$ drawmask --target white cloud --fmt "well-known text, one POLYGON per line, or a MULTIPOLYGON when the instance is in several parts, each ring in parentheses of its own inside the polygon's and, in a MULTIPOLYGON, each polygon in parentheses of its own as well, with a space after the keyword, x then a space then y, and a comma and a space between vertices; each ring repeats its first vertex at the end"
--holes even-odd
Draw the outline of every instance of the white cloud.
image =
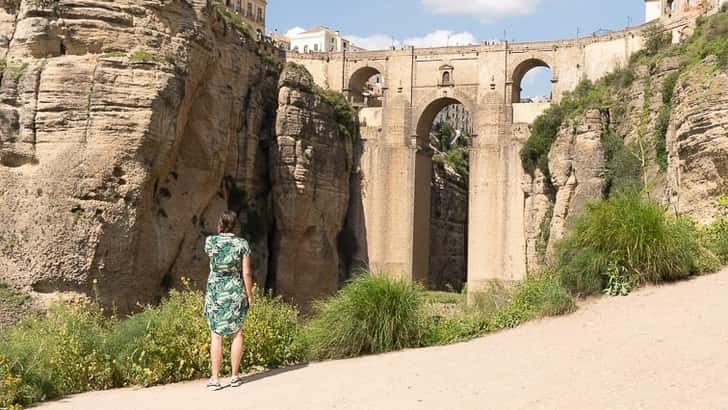
POLYGON ((534 11, 539 5, 542 0, 421 0, 424 7, 429 11, 435 14, 468 15, 478 16, 482 22, 490 22, 511 16, 528 14, 534 11))
POLYGON ((290 37, 302 33, 306 31, 304 28, 296 26, 290 29, 286 32, 286 36, 290 37))
POLYGON ((408 38, 403 41, 397 40, 387 35, 379 34, 364 37, 353 35, 344 36, 354 44, 360 47, 370 50, 376 50, 389 49, 393 44, 396 48, 405 45, 413 46, 418 48, 464 45, 473 44, 477 43, 475 36, 468 32, 454 33, 456 32, 445 30, 438 30, 419 37, 408 38))
POLYGON ((468 32, 455 33, 451 31, 443 30, 438 30, 421 37, 410 38, 404 40, 404 44, 420 48, 427 47, 436 47, 462 45, 475 44, 477 41, 474 35, 468 32))
POLYGON ((398 48, 401 44, 398 40, 393 40, 392 37, 382 34, 375 34, 375 35, 363 37, 354 35, 345 35, 344 37, 350 40, 356 46, 369 50, 382 50, 387 49, 393 45, 398 48))

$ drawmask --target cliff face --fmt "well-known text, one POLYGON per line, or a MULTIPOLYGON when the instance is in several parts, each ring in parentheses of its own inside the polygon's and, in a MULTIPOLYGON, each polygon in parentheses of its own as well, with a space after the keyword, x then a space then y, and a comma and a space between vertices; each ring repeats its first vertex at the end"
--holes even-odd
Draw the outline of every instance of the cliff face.
POLYGON ((546 178, 539 169, 524 179, 527 255, 529 270, 543 267, 553 253, 555 243, 564 236, 570 224, 589 201, 600 200, 622 174, 635 173, 629 168, 641 168, 640 183, 645 184, 650 196, 671 205, 677 211, 688 215, 702 223, 710 223, 718 212, 717 197, 728 191, 728 72, 715 67, 715 57, 709 57, 695 68, 681 72, 678 58, 666 58, 651 66, 638 66, 633 69, 635 78, 626 86, 619 87, 618 93, 621 103, 616 107, 600 110, 592 110, 563 124, 548 155, 550 178, 546 178), (609 135, 630 150, 622 160, 610 165, 616 169, 609 170, 609 135), (660 121, 666 121, 666 166, 661 167, 658 158, 660 121), (672 99, 664 94, 674 92, 672 99))
MULTIPOLYGON (((5 60, 0 93, 0 217, 7 222, 1 225, 0 279, 43 295, 69 291, 90 292, 94 279, 102 300, 115 303, 123 312, 138 303, 154 302, 183 275, 201 283, 205 280, 207 260, 201 250, 204 236, 214 231, 218 213, 228 206, 228 200, 239 191, 237 209, 268 209, 267 162, 261 141, 271 138, 278 70, 258 57, 259 46, 225 23, 212 4, 202 1, 130 1, 96 2, 72 1, 52 2, 42 9, 34 1, 4 2, 0 12, 3 23, 0 57, 5 60)), ((258 281, 265 282, 267 263, 267 227, 254 240, 258 281)))
MULTIPOLYGON (((199 286, 205 283, 208 261, 201 248, 206 235, 214 232, 218 214, 228 207, 240 213, 241 233, 252 242, 256 282, 262 285, 276 281, 285 288, 285 278, 301 274, 279 257, 282 251, 292 261, 297 260, 284 243, 307 244, 314 249, 303 253, 314 259, 306 272, 318 272, 332 252, 328 247, 347 211, 350 151, 333 143, 335 132, 324 127, 333 108, 289 88, 282 90, 284 121, 278 123, 283 138, 275 140, 279 68, 275 51, 248 38, 216 2, 145 0, 104 2, 64 0, 60 1, 0 1, 0 169, 0 240, 0 280, 34 293, 37 298, 65 293, 99 294, 105 304, 115 303, 121 311, 132 310, 137 303, 155 302, 184 275, 199 286), (337 221, 321 230, 309 229, 324 218, 337 221), (273 249, 277 256, 269 255, 273 224, 277 227, 273 249), (267 271, 273 257, 276 276, 267 271)), ((328 283, 310 294, 332 291, 328 283)), ((321 274, 329 274, 328 264, 321 274)))
POLYGON ((306 304, 314 299, 333 294, 338 289, 340 273, 340 255, 338 240, 344 226, 350 199, 350 183, 354 158, 354 141, 340 126, 335 106, 324 97, 305 68, 289 64, 280 79, 275 148, 270 151, 274 211, 276 224, 272 250, 276 290, 286 298, 299 304, 306 304))
POLYGON ((467 281, 467 233, 468 211, 468 187, 465 178, 446 166, 441 162, 433 161, 433 174, 431 186, 431 227, 430 250, 430 273, 427 286, 431 289, 443 290, 454 289, 459 291, 467 281))
POLYGON ((712 70, 708 65, 698 70, 690 71, 679 79, 675 93, 675 108, 668 127, 667 139, 669 162, 667 176, 669 197, 672 204, 678 209, 689 214, 702 223, 711 223, 718 213, 718 206, 715 200, 719 195, 728 193, 728 72, 712 70))

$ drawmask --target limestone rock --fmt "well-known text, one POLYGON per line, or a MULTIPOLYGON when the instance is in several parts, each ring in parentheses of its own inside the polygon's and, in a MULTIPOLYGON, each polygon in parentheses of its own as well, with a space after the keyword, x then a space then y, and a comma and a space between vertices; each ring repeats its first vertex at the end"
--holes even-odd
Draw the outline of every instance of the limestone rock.
POLYGON ((711 70, 710 61, 703 66, 684 75, 676 87, 673 113, 668 131, 667 141, 669 156, 668 176, 670 191, 670 200, 679 212, 686 213, 698 221, 706 224, 712 222, 718 213, 717 197, 728 192, 728 72, 711 70))
POLYGON ((131 310, 139 303, 154 303, 184 275, 201 287, 207 275, 207 259, 202 250, 203 237, 213 231, 218 213, 229 206, 240 211, 244 235, 253 240, 257 281, 266 283, 270 205, 265 142, 271 136, 278 71, 259 57, 259 46, 226 26, 207 1, 126 0, 110 2, 63 0, 59 8, 39 9, 33 1, 0 2, 0 55, 7 63, 0 82, 0 218, 7 222, 0 225, 0 280, 42 296, 52 297, 60 292, 98 293, 105 305, 115 304, 121 312, 131 310))
POLYGON ((525 223, 526 255, 529 271, 537 271, 546 266, 546 252, 550 237, 550 227, 553 215, 554 205, 554 190, 550 182, 539 169, 535 170, 534 177, 525 172, 523 187, 525 197, 524 210, 526 219, 525 223))
POLYGON ((433 173, 431 187, 431 219, 430 252, 430 275, 428 281, 429 289, 446 290, 452 289, 460 291, 467 280, 467 251, 468 191, 467 180, 440 161, 433 161, 433 173))
POLYGON ((565 124, 560 130, 549 154, 549 168, 551 172, 551 181, 556 192, 552 219, 550 227, 549 251, 552 252, 555 242, 564 237, 569 225, 585 206, 589 202, 602 198, 605 183, 604 176, 606 163, 601 138, 604 127, 600 112, 596 110, 589 110, 581 122, 565 124))
POLYGON ((300 67, 288 65, 281 76, 276 127, 277 138, 270 152, 272 192, 276 225, 273 240, 273 258, 272 263, 277 292, 305 308, 310 301, 333 294, 339 287, 339 260, 338 239, 346 219, 350 196, 350 184, 353 162, 353 140, 341 132, 333 106, 312 89, 313 81, 305 71, 299 71, 300 67))

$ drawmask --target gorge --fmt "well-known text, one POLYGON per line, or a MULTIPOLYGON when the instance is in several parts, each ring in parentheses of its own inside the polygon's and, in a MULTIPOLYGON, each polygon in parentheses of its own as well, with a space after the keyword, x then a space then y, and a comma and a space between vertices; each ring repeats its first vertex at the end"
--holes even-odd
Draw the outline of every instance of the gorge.
MULTIPOLYGON (((618 122, 614 114, 593 109, 562 123, 547 158, 551 175, 521 167, 520 152, 530 134, 534 107, 520 104, 520 80, 530 66, 546 65, 552 68, 556 103, 586 78, 595 81, 629 64, 631 55, 644 48, 643 26, 602 37, 546 42, 332 54, 286 55, 265 41, 257 41, 219 2, 202 0, 38 1, 0 0, 0 218, 0 280, 32 295, 40 303, 56 297, 93 297, 124 312, 158 301, 184 277, 201 287, 207 274, 207 260, 202 250, 203 238, 214 231, 217 215, 227 207, 240 213, 241 234, 253 244, 255 282, 302 306, 336 291, 355 269, 365 267, 405 276, 438 288, 465 283, 465 262, 446 278, 432 276, 431 266, 452 264, 433 244, 442 242, 467 256, 469 290, 492 279, 519 280, 530 269, 545 265, 550 250, 585 203, 600 197, 606 186, 607 159, 601 137, 609 128, 629 146, 651 138, 648 177, 655 182, 651 192, 705 224, 716 214, 715 198, 728 190, 728 75, 711 56, 676 79, 666 132, 667 167, 660 171, 653 136, 663 104, 663 83, 681 66, 675 58, 634 66, 634 80, 623 87, 624 114, 618 122), (433 163, 428 140, 434 118, 443 107, 459 101, 473 114, 474 137, 470 151, 469 189, 446 165, 433 163), (381 74, 387 86, 379 112, 355 113, 347 100, 373 70, 381 74), (466 219, 471 240, 448 238, 466 219)), ((682 33, 695 27, 694 17, 667 22, 667 29, 682 33)))

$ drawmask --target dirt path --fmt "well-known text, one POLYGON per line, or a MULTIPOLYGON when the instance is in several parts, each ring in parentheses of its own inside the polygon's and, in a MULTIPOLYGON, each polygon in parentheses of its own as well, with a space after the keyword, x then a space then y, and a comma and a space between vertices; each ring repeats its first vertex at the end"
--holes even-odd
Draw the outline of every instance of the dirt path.
POLYGON ((728 409, 728 270, 719 274, 676 285, 645 289, 627 298, 606 298, 590 303, 571 316, 542 321, 466 343, 335 362, 322 363, 259 377, 251 376, 249 382, 240 388, 211 393, 204 390, 204 381, 139 390, 129 389, 85 394, 44 405, 43 409, 317 409, 681 409, 728 409))

